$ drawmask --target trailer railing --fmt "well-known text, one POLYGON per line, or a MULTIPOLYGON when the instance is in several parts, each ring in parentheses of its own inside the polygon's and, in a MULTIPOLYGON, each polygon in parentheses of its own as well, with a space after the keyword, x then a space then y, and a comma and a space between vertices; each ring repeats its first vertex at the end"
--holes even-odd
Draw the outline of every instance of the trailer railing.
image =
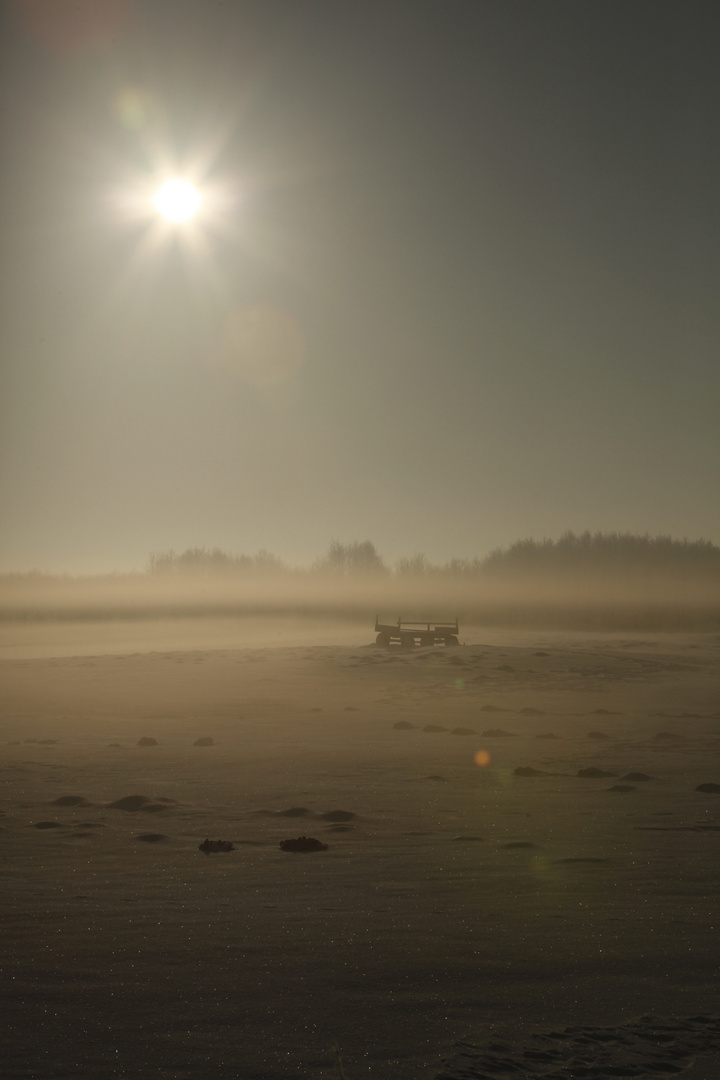
POLYGON ((459 628, 457 616, 452 623, 448 620, 404 619, 399 615, 396 622, 381 621, 379 614, 375 620, 376 642, 380 647, 388 647, 393 644, 409 647, 417 645, 432 646, 439 644, 454 646, 459 644, 459 628))

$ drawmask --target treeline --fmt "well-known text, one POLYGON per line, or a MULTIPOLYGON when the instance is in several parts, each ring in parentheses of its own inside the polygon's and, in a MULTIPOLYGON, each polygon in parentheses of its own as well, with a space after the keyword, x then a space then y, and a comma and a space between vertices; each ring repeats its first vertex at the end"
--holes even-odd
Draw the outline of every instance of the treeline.
POLYGON ((455 559, 436 565, 420 553, 388 565, 371 541, 333 542, 322 557, 306 567, 291 566, 265 551, 251 555, 201 548, 154 553, 143 572, 91 576, 0 574, 0 620, 43 619, 92 619, 278 615, 351 619, 369 625, 378 613, 392 617, 459 618, 461 625, 536 627, 578 629, 634 629, 720 631, 720 548, 708 542, 633 535, 586 532, 580 535, 568 533, 556 540, 523 540, 481 558, 455 559))
POLYGON ((399 559, 389 567, 370 540, 345 544, 334 540, 324 556, 306 568, 291 567, 264 549, 255 555, 230 554, 219 549, 192 548, 178 554, 172 551, 151 554, 146 573, 155 578, 235 576, 305 575, 334 578, 456 579, 495 580, 558 578, 607 578, 634 576, 681 579, 702 577, 720 580, 720 548, 709 541, 677 540, 667 536, 640 536, 628 533, 566 533, 557 540, 524 539, 482 558, 453 559, 443 564, 434 564, 421 553, 399 559))
POLYGON ((150 555, 147 571, 149 575, 156 577, 181 575, 186 576, 239 574, 254 573, 275 574, 288 570, 278 558, 263 550, 254 555, 236 555, 227 553, 219 549, 191 548, 179 554, 171 550, 150 555))
POLYGON ((483 572, 490 575, 515 575, 555 573, 581 574, 646 573, 682 576, 687 574, 720 576, 720 548, 708 541, 677 540, 667 536, 640 536, 628 533, 585 533, 578 535, 567 531, 559 540, 528 540, 518 541, 506 549, 492 552, 481 564, 483 572))

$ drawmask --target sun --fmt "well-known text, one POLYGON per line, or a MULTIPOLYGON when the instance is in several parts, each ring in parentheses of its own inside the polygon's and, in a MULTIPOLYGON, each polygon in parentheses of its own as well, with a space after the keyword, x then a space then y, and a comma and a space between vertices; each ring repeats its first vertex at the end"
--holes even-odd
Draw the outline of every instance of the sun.
POLYGON ((202 204, 202 196, 195 186, 186 180, 176 178, 167 180, 154 195, 153 204, 162 216, 171 222, 186 222, 193 218, 202 204))

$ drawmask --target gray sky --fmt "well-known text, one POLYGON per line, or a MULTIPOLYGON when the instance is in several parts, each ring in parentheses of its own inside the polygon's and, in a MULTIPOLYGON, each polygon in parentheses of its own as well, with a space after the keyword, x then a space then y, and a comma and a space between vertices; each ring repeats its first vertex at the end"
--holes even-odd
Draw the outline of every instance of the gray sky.
POLYGON ((3 0, 2 13, 0 224, 3 275, 0 299, 0 568, 88 571, 143 567, 150 551, 201 545, 248 553, 263 547, 292 562, 314 560, 332 540, 372 539, 388 561, 421 550, 434 560, 479 554, 522 537, 554 537, 569 529, 645 531, 720 542, 720 273, 720 18, 716 3, 657 0, 380 0, 232 0, 3 0), (161 226, 149 198, 160 181, 173 173, 195 180, 206 200, 191 226, 161 226))

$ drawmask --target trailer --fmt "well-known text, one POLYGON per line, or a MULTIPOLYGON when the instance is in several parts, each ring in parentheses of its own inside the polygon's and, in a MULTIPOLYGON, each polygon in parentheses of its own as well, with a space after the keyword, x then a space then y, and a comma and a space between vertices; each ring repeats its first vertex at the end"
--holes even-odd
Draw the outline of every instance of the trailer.
POLYGON ((381 622, 380 617, 376 616, 375 628, 377 646, 388 647, 394 643, 404 647, 410 648, 416 645, 429 646, 440 644, 447 646, 459 646, 459 628, 457 618, 452 622, 413 620, 404 620, 399 616, 396 623, 381 622))

